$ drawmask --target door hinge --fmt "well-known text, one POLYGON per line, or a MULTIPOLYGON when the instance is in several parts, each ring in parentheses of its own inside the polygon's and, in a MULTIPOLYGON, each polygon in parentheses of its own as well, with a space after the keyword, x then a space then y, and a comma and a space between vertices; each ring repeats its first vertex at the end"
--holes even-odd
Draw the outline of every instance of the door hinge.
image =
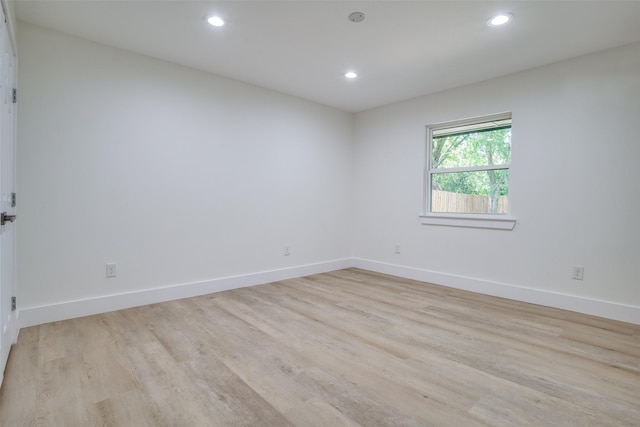
POLYGON ((12 93, 12 101, 13 103, 17 103, 17 88, 13 88, 12 93))
POLYGON ((11 195, 11 207, 16 207, 17 199, 16 193, 14 192, 12 192, 11 195))
POLYGON ((12 296, 11 299, 11 310, 14 311, 16 310, 17 304, 17 300, 15 296, 12 296))

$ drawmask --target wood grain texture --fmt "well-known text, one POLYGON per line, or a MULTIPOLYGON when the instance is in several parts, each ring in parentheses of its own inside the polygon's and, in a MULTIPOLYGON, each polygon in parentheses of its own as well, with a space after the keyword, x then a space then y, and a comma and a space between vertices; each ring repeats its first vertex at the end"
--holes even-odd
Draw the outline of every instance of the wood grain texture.
POLYGON ((32 327, 21 331, 18 343, 12 349, 0 395, 0 425, 7 426, 466 426, 640 426, 640 326, 412 281, 355 269, 346 270, 32 327))

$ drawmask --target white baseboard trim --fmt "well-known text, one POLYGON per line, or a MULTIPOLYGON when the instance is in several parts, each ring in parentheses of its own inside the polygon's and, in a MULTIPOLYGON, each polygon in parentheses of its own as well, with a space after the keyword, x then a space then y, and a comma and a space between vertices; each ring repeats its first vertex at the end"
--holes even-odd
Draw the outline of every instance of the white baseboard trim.
POLYGON ((353 267, 362 269, 478 293, 582 313, 640 325, 640 307, 635 306, 536 289, 516 286, 467 277, 448 274, 410 267, 357 258, 347 258, 320 263, 215 279, 199 282, 97 297, 42 306, 21 308, 17 313, 16 322, 20 328, 151 304, 213 293, 222 291, 295 278, 353 267))
POLYGON ((163 287, 65 302, 43 306, 22 308, 18 310, 19 327, 22 328, 57 321, 92 315, 150 304, 203 295, 233 289, 263 284, 348 268, 352 266, 352 260, 347 258, 338 260, 268 271, 214 279, 200 282, 163 287))
POLYGON ((352 266, 362 269, 435 284, 468 291, 514 300, 567 310, 636 324, 640 324, 640 307, 600 300, 536 289, 510 285, 467 277, 447 274, 409 267, 362 259, 354 257, 352 266))

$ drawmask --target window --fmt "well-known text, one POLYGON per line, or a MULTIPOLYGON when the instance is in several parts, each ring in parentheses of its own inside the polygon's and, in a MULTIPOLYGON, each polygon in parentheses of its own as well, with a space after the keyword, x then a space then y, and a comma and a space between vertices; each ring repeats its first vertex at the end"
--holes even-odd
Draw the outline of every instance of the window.
POLYGON ((491 116, 427 126, 427 161, 425 177, 425 214, 421 216, 422 224, 453 225, 471 227, 513 229, 516 220, 510 215, 509 194, 509 174, 511 162, 511 113, 505 113, 491 116))

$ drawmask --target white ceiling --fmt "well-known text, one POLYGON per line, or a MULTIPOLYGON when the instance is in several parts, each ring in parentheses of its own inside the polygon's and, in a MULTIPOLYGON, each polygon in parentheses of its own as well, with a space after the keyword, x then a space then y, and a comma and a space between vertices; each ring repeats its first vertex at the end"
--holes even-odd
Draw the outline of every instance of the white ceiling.
POLYGON ((608 48, 640 41, 640 1, 302 1, 179 1, 50 0, 44 1, 16 0, 17 19, 90 40, 195 68, 310 100, 347 111, 354 112, 507 74, 608 48), (505 27, 491 28, 485 24, 489 17, 500 11, 512 12, 516 19, 505 27), (213 28, 204 18, 217 13, 227 21, 223 28, 213 28), (362 23, 352 23, 346 17, 356 10, 367 15, 362 23), (355 69, 361 77, 353 81, 345 80, 343 73, 355 69))

